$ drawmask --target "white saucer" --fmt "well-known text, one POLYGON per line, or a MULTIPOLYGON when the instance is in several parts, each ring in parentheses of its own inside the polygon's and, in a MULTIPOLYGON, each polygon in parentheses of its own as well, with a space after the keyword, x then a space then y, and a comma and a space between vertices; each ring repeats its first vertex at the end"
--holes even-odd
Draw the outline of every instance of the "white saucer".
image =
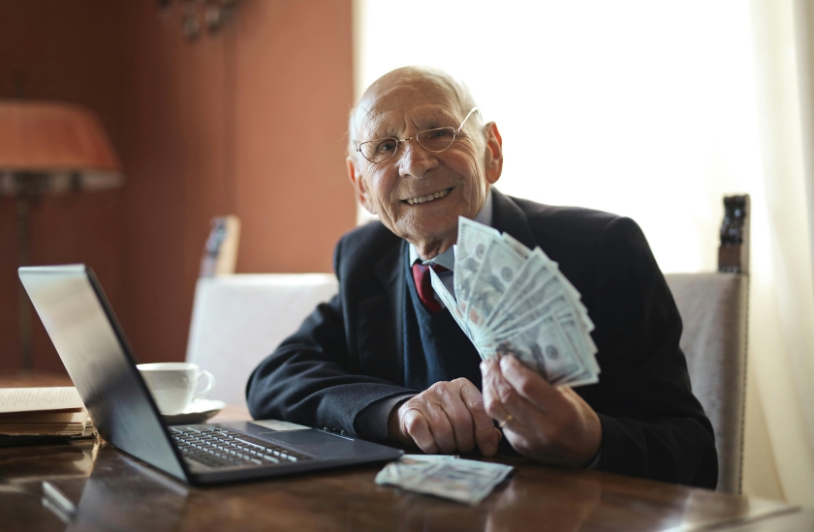
POLYGON ((164 414, 163 417, 166 423, 171 425, 180 424, 191 424, 202 423, 215 415, 223 409, 226 405, 222 400, 197 399, 185 411, 177 414, 164 414))

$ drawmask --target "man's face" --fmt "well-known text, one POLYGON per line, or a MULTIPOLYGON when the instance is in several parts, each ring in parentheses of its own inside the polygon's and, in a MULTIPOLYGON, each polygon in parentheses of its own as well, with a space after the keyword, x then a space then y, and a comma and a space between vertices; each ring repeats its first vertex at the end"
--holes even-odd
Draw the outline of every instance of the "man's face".
MULTIPOLYGON (((441 153, 428 152, 415 139, 401 144, 394 156, 382 163, 371 163, 357 153, 348 158, 349 177, 363 206, 373 213, 394 233, 416 245, 422 257, 429 258, 443 251, 457 241, 458 216, 474 218, 483 205, 490 185, 498 180, 502 166, 500 138, 493 123, 479 129, 471 117, 450 148, 441 153)), ((383 137, 409 138, 426 129, 451 126, 457 129, 470 109, 462 109, 455 96, 445 85, 428 76, 398 77, 391 81, 379 82, 369 89, 359 106, 351 133, 353 144, 383 137)))

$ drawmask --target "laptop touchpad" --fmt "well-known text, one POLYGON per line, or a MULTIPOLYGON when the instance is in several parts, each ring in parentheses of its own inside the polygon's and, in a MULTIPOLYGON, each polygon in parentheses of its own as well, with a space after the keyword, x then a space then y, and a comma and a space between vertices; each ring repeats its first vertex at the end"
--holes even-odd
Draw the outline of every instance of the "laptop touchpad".
POLYGON ((277 442, 301 451, 318 455, 323 454, 327 447, 335 451, 338 444, 343 449, 345 444, 352 444, 346 447, 353 447, 352 442, 346 440, 340 437, 334 436, 324 432, 315 430, 310 430, 306 431, 270 432, 261 432, 256 435, 261 438, 273 442, 277 442))

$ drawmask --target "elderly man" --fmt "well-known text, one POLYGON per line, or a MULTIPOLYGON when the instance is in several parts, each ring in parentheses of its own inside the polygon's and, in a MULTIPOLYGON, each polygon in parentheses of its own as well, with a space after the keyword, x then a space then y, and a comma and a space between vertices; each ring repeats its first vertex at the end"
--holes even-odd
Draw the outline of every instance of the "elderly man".
POLYGON ((502 175, 502 139, 495 123, 483 124, 469 90, 441 71, 409 67, 392 71, 371 84, 350 116, 348 175, 360 203, 382 220, 348 232, 335 247, 334 266, 340 285, 339 295, 320 307, 254 371, 247 386, 248 403, 254 418, 281 418, 362 438, 416 447, 427 453, 469 452, 477 447, 483 455, 494 455, 502 438, 522 455, 548 463, 595 469, 709 487, 717 485, 717 461, 711 426, 690 388, 684 357, 678 346, 682 324, 671 295, 638 226, 629 219, 585 209, 546 206, 505 196, 492 187, 502 175), (510 356, 483 362, 472 344, 432 294, 427 269, 438 267, 442 281, 452 290, 453 265, 459 215, 509 233, 530 248, 540 246, 579 291, 596 327, 593 336, 602 373, 599 383, 574 389, 552 386, 510 356))

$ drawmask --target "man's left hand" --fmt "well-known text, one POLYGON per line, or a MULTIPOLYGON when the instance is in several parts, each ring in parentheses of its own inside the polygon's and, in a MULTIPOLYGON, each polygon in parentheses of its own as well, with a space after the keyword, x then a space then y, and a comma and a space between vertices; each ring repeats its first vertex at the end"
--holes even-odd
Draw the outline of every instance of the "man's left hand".
POLYGON ((544 380, 541 376, 525 367, 512 355, 501 357, 500 361, 493 359, 486 360, 480 365, 483 377, 483 395, 487 413, 495 419, 504 424, 503 433, 516 451, 524 456, 549 463, 581 467, 589 464, 598 453, 602 439, 601 423, 596 413, 581 397, 568 387, 556 388, 544 380))

